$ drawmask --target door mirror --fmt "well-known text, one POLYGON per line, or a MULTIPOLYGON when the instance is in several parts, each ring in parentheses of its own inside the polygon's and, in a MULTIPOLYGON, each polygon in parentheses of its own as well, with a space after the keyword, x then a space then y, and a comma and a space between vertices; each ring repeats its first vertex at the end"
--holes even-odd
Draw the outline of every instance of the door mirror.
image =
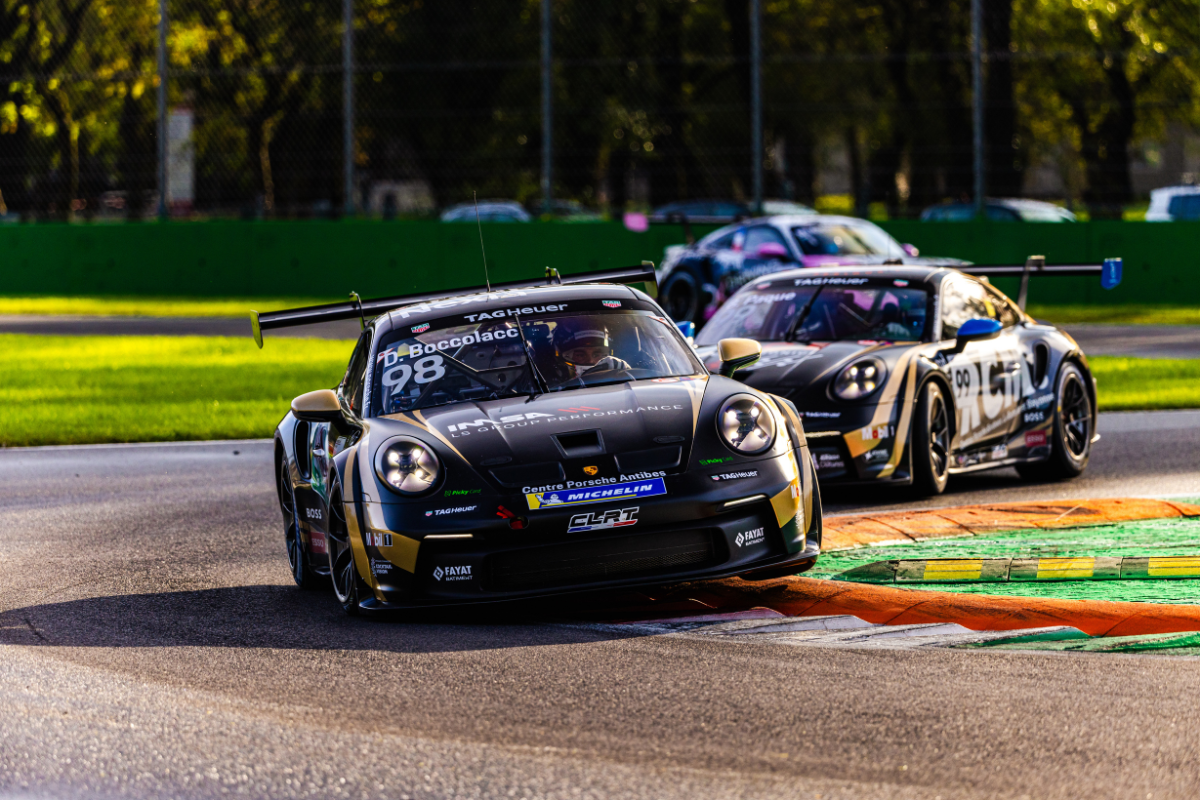
POLYGON ((998 337, 1002 329, 1001 325, 998 321, 984 318, 973 318, 965 322, 958 330, 954 352, 962 352, 969 342, 989 340, 998 337))
POLYGON ((676 322, 677 327, 680 332, 690 344, 692 342, 695 334, 695 323, 691 321, 676 322))
POLYGON ((902 248, 907 255, 911 257, 918 257, 920 252, 918 248, 911 244, 906 243, 902 245, 902 248))
POLYGON ((767 242, 758 247, 752 255, 753 258, 764 260, 789 261, 791 258, 785 246, 781 244, 773 242, 767 242))
POLYGON ((323 389, 306 393, 295 398, 291 404, 291 411, 298 420, 312 422, 332 422, 344 419, 344 413, 335 391, 323 389))
POLYGON ((731 378, 737 371, 758 361, 761 355, 761 345, 755 340, 740 338, 721 339, 718 344, 718 350, 720 361, 719 374, 731 378))

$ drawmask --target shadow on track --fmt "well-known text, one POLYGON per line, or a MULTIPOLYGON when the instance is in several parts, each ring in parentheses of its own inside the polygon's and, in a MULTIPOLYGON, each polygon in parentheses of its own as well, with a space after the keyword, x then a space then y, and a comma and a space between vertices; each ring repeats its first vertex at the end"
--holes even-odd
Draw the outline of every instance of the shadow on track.
POLYGON ((362 618, 350 618, 325 593, 302 591, 291 586, 257 585, 189 591, 105 596, 0 611, 0 644, 43 646, 134 648, 153 647, 216 647, 303 650, 384 651, 402 653, 456 652, 579 643, 639 637, 638 631, 561 624, 575 609, 594 619, 604 600, 586 597, 548 600, 384 615, 362 618))

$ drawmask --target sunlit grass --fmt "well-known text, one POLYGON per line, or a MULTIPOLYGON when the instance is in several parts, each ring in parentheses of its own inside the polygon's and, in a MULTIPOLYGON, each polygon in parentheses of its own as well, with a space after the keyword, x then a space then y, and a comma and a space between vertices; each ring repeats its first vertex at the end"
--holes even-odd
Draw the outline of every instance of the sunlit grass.
POLYGON ((1064 305, 1060 306, 1030 305, 1027 311, 1036 319, 1052 323, 1065 325, 1085 323, 1183 325, 1200 324, 1200 306, 1164 305, 1064 305))
POLYGON ((335 386, 343 373, 354 342, 276 339, 260 352, 249 339, 214 337, 59 337, 0 335, 0 446, 170 440, 192 440, 269 437, 294 396, 310 390, 335 386))
POLYGON ((260 312, 319 304, 335 301, 321 298, 211 298, 93 297, 64 297, 42 296, 0 297, 0 314, 42 315, 131 316, 174 317, 246 317, 252 309, 260 312))
POLYGON ((1200 360, 1164 359, 1153 359, 1113 356, 1096 356, 1088 359, 1098 384, 1098 406, 1101 411, 1153 409, 1200 408, 1200 360))

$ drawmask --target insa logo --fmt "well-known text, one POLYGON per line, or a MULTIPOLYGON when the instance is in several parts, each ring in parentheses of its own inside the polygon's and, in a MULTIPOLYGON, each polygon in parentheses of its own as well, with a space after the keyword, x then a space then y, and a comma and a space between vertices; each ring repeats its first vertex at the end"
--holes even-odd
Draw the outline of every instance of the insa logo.
POLYGON ((461 566, 448 566, 444 568, 440 566, 435 568, 432 573, 436 580, 440 581, 444 580, 451 581, 471 580, 473 578, 471 565, 463 565, 461 566))

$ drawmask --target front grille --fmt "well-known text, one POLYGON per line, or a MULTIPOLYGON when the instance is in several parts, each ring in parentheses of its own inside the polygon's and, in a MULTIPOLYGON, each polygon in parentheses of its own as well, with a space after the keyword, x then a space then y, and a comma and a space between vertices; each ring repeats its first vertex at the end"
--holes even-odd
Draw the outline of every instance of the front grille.
POLYGON ((633 577, 673 573, 689 567, 696 568, 714 563, 718 554, 711 532, 702 530, 673 532, 539 547, 497 554, 491 557, 488 572, 491 591, 515 591, 583 584, 633 577))

